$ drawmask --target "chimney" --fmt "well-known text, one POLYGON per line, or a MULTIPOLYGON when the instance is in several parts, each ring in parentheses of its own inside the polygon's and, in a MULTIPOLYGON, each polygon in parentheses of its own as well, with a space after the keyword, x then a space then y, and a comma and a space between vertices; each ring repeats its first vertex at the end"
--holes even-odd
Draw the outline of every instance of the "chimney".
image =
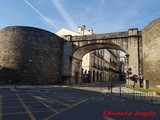
POLYGON ((83 25, 78 27, 78 32, 82 34, 83 35, 84 35, 84 31, 86 27, 87 26, 83 25))
POLYGON ((90 31, 93 35, 93 29, 92 29, 90 31))
POLYGON ((86 26, 84 24, 82 27, 84 31, 86 27, 86 26))

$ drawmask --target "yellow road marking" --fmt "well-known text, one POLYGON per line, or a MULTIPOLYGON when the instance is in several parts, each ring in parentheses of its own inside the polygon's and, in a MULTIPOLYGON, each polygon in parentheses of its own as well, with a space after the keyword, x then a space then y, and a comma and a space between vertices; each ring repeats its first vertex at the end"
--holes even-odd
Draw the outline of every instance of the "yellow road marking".
POLYGON ((14 88, 9 89, 12 91, 16 91, 14 92, 19 91, 14 88))
POLYGON ((58 111, 53 108, 42 101, 35 96, 34 97, 31 93, 30 95, 38 101, 51 110, 57 114, 60 113, 58 111))
MULTIPOLYGON (((17 101, 18 99, 15 100, 11 101, 13 100, 8 100, 6 101, 5 99, 5 102, 9 103, 10 102, 19 103, 19 101, 17 101)), ((8 107, 2 107, 5 108, 12 108, 21 107, 19 106, 12 106, 8 107)), ((25 102, 28 103, 33 103, 37 101, 31 101, 29 102, 25 102)))
POLYGON ((72 107, 76 106, 88 100, 89 99, 85 99, 73 105, 72 107))
POLYGON ((2 95, 0 95, 0 120, 2 120, 2 95))
POLYGON ((10 96, 14 95, 15 97, 15 94, 6 94, 3 96, 10 96))
POLYGON ((60 98, 68 100, 72 102, 78 102, 75 100, 71 100, 73 99, 66 98, 59 96, 60 98))
POLYGON ((65 111, 78 105, 88 100, 86 99, 82 101, 75 104, 67 109, 65 109, 62 111, 56 114, 54 114, 42 120, 48 120, 52 118, 65 111))
POLYGON ((16 94, 22 104, 29 116, 30 116, 31 120, 36 120, 36 119, 32 113, 27 106, 23 101, 21 97, 19 96, 21 95, 16 94))
POLYGON ((68 107, 72 107, 71 106, 62 102, 55 99, 51 98, 47 96, 43 96, 55 102, 59 103, 68 107))
POLYGON ((3 116, 8 115, 14 115, 23 114, 27 114, 27 112, 17 112, 13 113, 3 113, 3 116))
MULTIPOLYGON (((3 115, 14 115, 23 114, 27 114, 27 112, 16 112, 14 113, 3 113, 3 115)), ((52 110, 45 110, 41 111, 33 111, 32 113, 45 112, 50 112, 52 110)))
MULTIPOLYGON (((2 96, 16 96, 16 94, 5 94, 2 96)), ((23 93, 23 95, 27 94, 28 93, 23 93)))

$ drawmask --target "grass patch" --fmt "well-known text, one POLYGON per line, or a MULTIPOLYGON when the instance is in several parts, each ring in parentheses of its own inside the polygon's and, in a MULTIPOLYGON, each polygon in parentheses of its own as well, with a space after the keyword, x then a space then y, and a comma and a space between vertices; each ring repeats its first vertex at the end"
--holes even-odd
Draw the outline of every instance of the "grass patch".
POLYGON ((160 95, 160 89, 149 89, 137 88, 133 88, 134 90, 147 93, 148 92, 153 92, 157 94, 158 95, 160 95))

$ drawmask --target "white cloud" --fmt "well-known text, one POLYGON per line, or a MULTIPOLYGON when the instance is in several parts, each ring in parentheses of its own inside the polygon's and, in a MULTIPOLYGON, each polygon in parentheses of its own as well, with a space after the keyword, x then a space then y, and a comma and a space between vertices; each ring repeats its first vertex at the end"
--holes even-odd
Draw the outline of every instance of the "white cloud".
POLYGON ((64 8, 61 4, 59 0, 52 0, 52 2, 57 9, 61 15, 65 20, 69 26, 72 30, 76 29, 77 27, 74 22, 72 18, 71 17, 64 8))
POLYGON ((57 30, 58 30, 57 26, 50 20, 47 18, 40 12, 32 5, 26 0, 24 0, 26 4, 27 4, 36 12, 41 16, 44 20, 45 21, 57 30))

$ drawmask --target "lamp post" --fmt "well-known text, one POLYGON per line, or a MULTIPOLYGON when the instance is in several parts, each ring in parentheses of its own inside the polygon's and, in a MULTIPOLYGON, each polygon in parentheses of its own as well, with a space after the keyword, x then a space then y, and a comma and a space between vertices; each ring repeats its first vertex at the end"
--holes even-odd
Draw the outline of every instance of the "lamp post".
POLYGON ((127 68, 126 74, 128 75, 128 88, 129 86, 129 76, 128 71, 129 67, 128 69, 129 63, 129 54, 124 55, 126 56, 126 60, 127 68))

